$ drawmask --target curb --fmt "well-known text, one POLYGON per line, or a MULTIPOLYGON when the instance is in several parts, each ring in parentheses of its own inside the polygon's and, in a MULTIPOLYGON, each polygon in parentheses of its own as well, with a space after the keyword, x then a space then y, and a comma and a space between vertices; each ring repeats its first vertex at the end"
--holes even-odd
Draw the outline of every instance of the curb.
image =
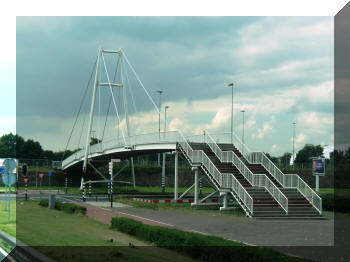
MULTIPOLYGON (((194 199, 185 199, 181 200, 167 199, 166 200, 162 199, 163 200, 155 199, 150 199, 136 198, 132 198, 133 201, 148 203, 156 204, 157 203, 194 203, 194 199)), ((219 203, 218 199, 214 199, 210 200, 206 200, 200 203, 219 203)))

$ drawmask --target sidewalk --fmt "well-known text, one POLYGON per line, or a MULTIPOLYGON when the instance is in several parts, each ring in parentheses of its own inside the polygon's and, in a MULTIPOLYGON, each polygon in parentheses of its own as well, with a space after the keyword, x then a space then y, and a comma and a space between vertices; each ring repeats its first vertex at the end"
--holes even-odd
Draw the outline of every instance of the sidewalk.
POLYGON ((102 205, 100 206, 96 206, 91 204, 79 202, 75 202, 75 204, 86 207, 87 209, 87 216, 94 219, 104 223, 110 225, 112 217, 124 217, 133 219, 141 222, 148 225, 157 226, 161 226, 165 227, 174 228, 174 226, 169 224, 164 223, 150 219, 144 218, 138 216, 126 214, 125 213, 112 210, 106 208, 101 206, 107 206, 110 205, 110 202, 98 202, 102 205))

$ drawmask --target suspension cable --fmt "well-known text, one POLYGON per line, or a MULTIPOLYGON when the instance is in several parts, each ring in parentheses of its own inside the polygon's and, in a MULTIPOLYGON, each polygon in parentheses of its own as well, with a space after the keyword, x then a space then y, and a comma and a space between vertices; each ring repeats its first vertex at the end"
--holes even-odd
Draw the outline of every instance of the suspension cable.
POLYGON ((131 97, 133 104, 135 113, 137 113, 137 110, 135 101, 133 93, 131 84, 130 83, 127 71, 128 71, 125 67, 126 71, 125 69, 126 79, 126 81, 128 84, 129 89, 128 87, 129 95, 130 93, 131 97))
POLYGON ((97 57, 96 59, 92 69, 89 80, 87 84, 81 101, 78 112, 77 113, 73 126, 68 139, 65 149, 62 155, 61 161, 63 161, 64 157, 68 147, 70 141, 76 124, 82 107, 84 101, 87 93, 88 88, 90 84, 93 74, 94 71, 96 66, 97 61, 97 57))
POLYGON ((137 79, 141 86, 144 90, 149 98, 156 109, 158 113, 160 113, 159 109, 156 105, 152 98, 149 94, 148 92, 142 83, 139 77, 133 67, 130 63, 126 55, 122 50, 120 51, 124 53, 123 54, 127 63, 135 75, 136 79, 137 79))

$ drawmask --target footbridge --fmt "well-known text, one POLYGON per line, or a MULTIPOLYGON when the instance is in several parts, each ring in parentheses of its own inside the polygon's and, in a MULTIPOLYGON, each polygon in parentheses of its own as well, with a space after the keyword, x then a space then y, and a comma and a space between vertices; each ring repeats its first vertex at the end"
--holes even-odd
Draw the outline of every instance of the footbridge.
MULTIPOLYGON (((89 82, 86 90, 92 90, 88 125, 84 127, 84 120, 79 137, 78 150, 62 161, 62 170, 82 169, 82 186, 86 184, 86 169, 91 168, 98 173, 95 162, 101 162, 109 165, 109 174, 99 174, 106 182, 110 178, 111 190, 113 181, 113 162, 122 159, 130 159, 134 186, 135 182, 133 159, 137 155, 170 152, 175 153, 174 199, 182 198, 178 194, 178 159, 180 154, 188 163, 194 173, 194 205, 200 205, 205 199, 199 200, 198 177, 199 172, 205 175, 223 199, 223 204, 220 210, 228 210, 228 198, 233 198, 242 208, 248 217, 272 218, 281 217, 299 217, 318 218, 322 216, 322 199, 296 174, 285 174, 262 152, 250 150, 238 137, 234 132, 221 134, 210 134, 204 131, 201 135, 184 136, 180 130, 172 131, 166 131, 166 119, 163 133, 160 129, 160 121, 161 103, 157 106, 131 65, 123 50, 106 50, 99 48, 95 65, 92 72, 95 70, 95 79, 93 88, 89 88, 89 82), (128 90, 135 109, 135 101, 128 77, 123 75, 127 72, 124 62, 129 67, 141 89, 154 107, 159 116, 158 127, 158 132, 132 134, 131 125, 137 126, 142 124, 129 122, 128 90), (117 66, 113 79, 109 77, 104 54, 117 55, 117 66), (100 122, 101 115, 95 116, 103 104, 101 89, 108 91, 109 97, 108 111, 105 115, 105 122, 100 122), (105 133, 109 111, 114 107, 117 124, 111 127, 111 137, 107 140, 105 133), (101 60, 105 70, 105 83, 101 78, 101 60), (85 145, 80 146, 80 139, 85 131, 85 145), (99 130, 97 139, 92 136, 93 128, 99 130), (115 94, 114 88, 118 89, 119 95, 115 94), (122 108, 124 117, 122 118, 122 108)), ((82 107, 81 103, 78 113, 68 140, 66 148, 71 140, 82 107)), ((163 92, 159 90, 159 95, 163 92)))

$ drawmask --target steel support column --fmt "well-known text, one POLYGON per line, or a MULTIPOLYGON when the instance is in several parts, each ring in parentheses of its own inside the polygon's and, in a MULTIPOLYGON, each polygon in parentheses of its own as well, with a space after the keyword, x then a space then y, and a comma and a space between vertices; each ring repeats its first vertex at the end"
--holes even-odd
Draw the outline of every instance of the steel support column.
POLYGON ((175 166, 174 183, 174 200, 177 200, 178 198, 178 151, 175 151, 175 166))

